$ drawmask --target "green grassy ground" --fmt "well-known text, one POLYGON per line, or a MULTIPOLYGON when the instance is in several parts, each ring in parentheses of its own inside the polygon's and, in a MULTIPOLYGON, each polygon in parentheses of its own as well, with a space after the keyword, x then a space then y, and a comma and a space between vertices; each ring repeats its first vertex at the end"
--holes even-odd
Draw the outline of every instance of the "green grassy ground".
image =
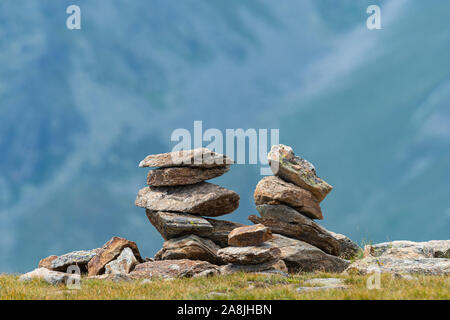
POLYGON ((52 286, 40 280, 36 280, 26 283, 18 281, 18 276, 10 275, 0 275, 0 300, 17 299, 164 299, 306 299, 446 299, 450 299, 449 281, 448 277, 430 276, 417 276, 415 280, 398 279, 386 274, 381 276, 381 288, 369 290, 366 285, 367 276, 315 273, 317 274, 299 274, 287 278, 275 275, 238 274, 205 278, 178 279, 169 281, 155 280, 145 283, 140 280, 118 283, 110 281, 87 279, 81 281, 81 290, 68 290, 65 285, 52 286), (301 293, 296 292, 296 288, 303 285, 304 281, 316 277, 334 277, 343 279, 349 289, 343 290, 331 290, 301 293))

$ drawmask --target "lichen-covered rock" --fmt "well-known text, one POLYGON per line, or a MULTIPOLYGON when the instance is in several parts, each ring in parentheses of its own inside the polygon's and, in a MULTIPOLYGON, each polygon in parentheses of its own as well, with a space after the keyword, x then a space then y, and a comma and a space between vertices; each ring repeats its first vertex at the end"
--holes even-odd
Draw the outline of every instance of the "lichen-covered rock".
POLYGON ((255 246, 259 245, 268 240, 272 238, 272 234, 269 228, 261 224, 257 224, 252 226, 245 226, 234 229, 229 233, 228 238, 228 244, 231 246, 255 246))
POLYGON ((293 239, 277 234, 273 234, 273 238, 265 243, 265 245, 270 245, 280 249, 281 253, 280 259, 284 261, 290 272, 308 272, 319 271, 339 273, 345 270, 349 266, 350 262, 332 255, 327 254, 318 248, 302 241, 293 239))
POLYGON ((88 263, 88 275, 91 276, 98 275, 104 273, 105 267, 108 263, 112 261, 118 257, 124 248, 130 248, 138 261, 141 262, 142 258, 135 242, 122 238, 118 237, 114 237, 106 243, 88 263))
POLYGON ((223 166, 221 167, 206 168, 192 167, 182 167, 162 168, 150 170, 147 176, 147 184, 154 187, 169 186, 189 185, 194 184, 220 176, 229 171, 229 166, 223 166))
POLYGON ((397 274, 411 274, 434 275, 441 275, 450 276, 450 259, 444 258, 396 258, 391 255, 385 255, 387 256, 374 257, 370 256, 354 262, 347 268, 346 272, 352 274, 352 273, 361 274, 370 274, 375 272, 397 274))
POLYGON ((195 235, 189 235, 178 238, 175 238, 165 242, 162 249, 156 253, 155 260, 176 260, 185 259, 207 261, 213 264, 221 265, 223 263, 222 259, 218 257, 217 252, 220 248, 213 241, 199 237, 195 235))
POLYGON ((202 237, 205 237, 213 241, 221 247, 228 247, 228 236, 231 231, 239 227, 245 226, 242 224, 229 221, 209 218, 205 218, 213 227, 213 231, 206 235, 202 235, 202 237))
POLYGON ((69 266, 74 265, 78 266, 82 272, 87 272, 87 265, 92 258, 97 254, 100 248, 90 250, 83 250, 70 252, 60 256, 53 255, 43 259, 40 261, 38 267, 41 268, 46 268, 50 270, 57 271, 61 271, 65 272, 69 266))
POLYGON ((349 260, 357 256, 361 249, 358 245, 349 238, 347 236, 329 231, 328 232, 339 242, 340 246, 340 253, 338 256, 343 259, 349 260))
POLYGON ((406 259, 435 258, 450 258, 450 240, 432 240, 427 242, 397 241, 388 242, 365 246, 364 251, 364 257, 374 256, 373 257, 389 256, 397 258, 406 259))
POLYGON ((183 213, 178 213, 159 211, 152 211, 147 209, 146 214, 149 220, 162 236, 166 240, 176 238, 185 235, 193 234, 200 235, 208 234, 213 232, 213 225, 205 219, 201 217, 183 213))
POLYGON ((264 244, 259 246, 235 247, 228 247, 220 249, 217 253, 220 258, 224 261, 228 263, 241 265, 252 264, 260 264, 268 262, 275 261, 279 260, 281 252, 278 248, 272 246, 268 246, 264 244))
POLYGON ((114 260, 105 265, 105 274, 128 274, 134 267, 138 262, 130 248, 126 247, 122 251, 118 257, 114 260))
POLYGON ((140 162, 139 167, 158 167, 162 168, 173 167, 199 167, 208 168, 233 164, 234 162, 232 159, 223 155, 212 151, 206 148, 198 148, 198 149, 178 151, 161 154, 150 155, 140 162))
POLYGON ((319 202, 310 191, 301 188, 293 184, 274 176, 269 176, 263 178, 257 185, 254 194, 255 205, 264 205, 262 204, 275 205, 284 204, 289 206, 301 213, 313 219, 323 219, 323 217, 319 202))
POLYGON ((234 264, 228 264, 220 268, 220 272, 225 275, 234 273, 238 272, 251 273, 262 273, 266 274, 269 273, 285 275, 288 271, 288 270, 283 260, 275 260, 259 264, 248 264, 244 265, 234 264))
POLYGON ((274 174, 279 177, 313 193, 320 203, 332 189, 332 186, 317 176, 315 168, 310 162, 295 155, 291 147, 280 144, 272 146, 271 150, 268 155, 268 160, 274 174))
POLYGON ((282 205, 260 205, 256 207, 262 218, 252 215, 248 219, 254 223, 262 224, 270 228, 273 233, 281 234, 289 237, 309 243, 321 249, 325 252, 339 257, 341 246, 339 242, 331 233, 309 218, 288 206, 282 205))
POLYGON ((220 274, 219 266, 210 263, 205 261, 197 261, 185 259, 179 260, 164 260, 149 262, 138 264, 130 274, 131 277, 135 279, 152 278, 157 278, 170 279, 177 278, 192 277, 200 275, 205 276, 209 275, 220 274))
POLYGON ((146 187, 140 190, 135 202, 136 205, 153 211, 166 211, 188 213, 196 215, 214 217, 224 215, 232 212, 238 208, 239 204, 239 195, 235 192, 207 182, 199 182, 201 183, 191 185, 172 187, 146 187))
POLYGON ((55 285, 62 284, 66 283, 69 278, 73 279, 75 278, 80 279, 80 276, 76 274, 70 274, 62 272, 50 270, 46 268, 41 267, 20 276, 18 280, 23 282, 30 281, 33 279, 41 279, 45 280, 48 284, 55 285))

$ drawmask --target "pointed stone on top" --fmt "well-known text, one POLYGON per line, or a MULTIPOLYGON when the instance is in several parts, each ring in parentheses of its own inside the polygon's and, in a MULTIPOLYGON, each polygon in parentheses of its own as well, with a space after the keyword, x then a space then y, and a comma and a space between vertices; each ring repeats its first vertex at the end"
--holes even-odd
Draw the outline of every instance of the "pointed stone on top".
POLYGON ((214 152, 206 148, 196 148, 198 149, 189 150, 175 151, 167 153, 152 155, 150 155, 140 162, 139 167, 157 167, 161 168, 176 167, 200 167, 205 168, 220 167, 233 164, 233 160, 225 155, 214 152))
POLYGON ((272 146, 271 150, 268 155, 269 163, 274 174, 275 175, 283 179, 309 191, 316 197, 319 202, 323 200, 332 189, 332 186, 317 176, 315 168, 310 162, 300 157, 295 155, 291 147, 280 144, 272 146))

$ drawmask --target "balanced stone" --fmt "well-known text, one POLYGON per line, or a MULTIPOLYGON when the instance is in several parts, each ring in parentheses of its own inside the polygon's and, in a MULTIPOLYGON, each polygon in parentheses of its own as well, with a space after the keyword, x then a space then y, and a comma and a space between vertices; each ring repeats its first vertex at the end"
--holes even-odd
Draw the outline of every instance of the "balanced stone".
POLYGON ((245 226, 242 224, 229 221, 209 218, 205 218, 213 227, 213 231, 207 234, 202 236, 210 239, 223 248, 228 246, 228 236, 231 231, 239 227, 245 226))
POLYGON ((118 237, 114 237, 109 240, 89 262, 88 265, 88 275, 91 276, 102 274, 104 272, 106 264, 116 259, 120 254, 124 248, 129 247, 132 251, 137 260, 140 262, 142 261, 141 255, 135 242, 122 238, 118 237))
POLYGON ((154 187, 167 186, 187 185, 194 184, 220 176, 229 171, 229 166, 222 166, 220 167, 207 168, 193 167, 183 167, 161 168, 150 170, 147 177, 147 184, 154 187))
POLYGON ((295 155, 291 147, 280 144, 272 146, 271 150, 268 155, 268 160, 274 174, 279 177, 311 192, 312 192, 320 203, 332 189, 332 186, 317 176, 315 168, 310 162, 295 155))
POLYGON ((228 247, 220 249, 217 253, 225 262, 229 263, 242 265, 251 264, 259 264, 271 261, 279 260, 281 251, 277 248, 263 244, 259 246, 235 247, 228 247))
POLYGON ((249 220, 257 224, 262 224, 270 228, 270 230, 274 233, 280 234, 309 243, 321 249, 325 252, 337 256, 340 254, 340 243, 334 238, 332 234, 311 219, 303 215, 290 207, 283 205, 260 205, 256 207, 262 218, 260 218, 254 215, 249 216, 249 220))
POLYGON ((165 242, 162 249, 156 253, 155 260, 174 260, 185 259, 206 261, 218 265, 223 264, 222 259, 218 257, 217 252, 220 248, 213 241, 199 237, 195 235, 190 235, 178 238, 175 238, 165 242))
POLYGON ((161 168, 174 167, 199 167, 208 168, 233 164, 234 162, 232 159, 226 156, 212 151, 206 148, 197 148, 199 149, 190 150, 176 151, 162 154, 150 155, 140 162, 139 167, 157 167, 161 168))
POLYGON ((308 191, 274 176, 270 176, 262 179, 257 185, 254 194, 255 205, 269 204, 271 205, 284 204, 290 206, 299 212, 313 219, 323 219, 323 217, 319 202, 310 191, 308 191))
POLYGON ((172 187, 146 187, 140 190, 136 199, 135 204, 140 207, 155 211, 167 211, 188 213, 197 215, 214 217, 230 213, 239 207, 239 195, 235 192, 207 182, 202 182, 197 184, 191 185, 172 187))
POLYGON ((261 244, 266 241, 272 238, 272 234, 269 228, 261 224, 257 224, 253 226, 245 226, 237 228, 231 231, 228 236, 228 244, 231 246, 241 246, 239 247, 248 246, 253 246, 261 244))

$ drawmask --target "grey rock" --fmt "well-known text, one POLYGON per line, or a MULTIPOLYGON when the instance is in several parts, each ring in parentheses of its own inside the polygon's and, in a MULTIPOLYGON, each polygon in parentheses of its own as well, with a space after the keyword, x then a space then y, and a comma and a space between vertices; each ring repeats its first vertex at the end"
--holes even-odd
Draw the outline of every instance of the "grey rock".
POLYGON ((169 186, 175 186, 195 184, 200 182, 214 178, 220 176, 229 171, 229 166, 222 166, 224 167, 204 168, 181 167, 167 168, 161 168, 149 171, 147 178, 147 184, 154 187, 169 186))
POLYGON ((132 250, 126 246, 122 251, 118 257, 114 260, 105 265, 105 274, 128 274, 134 267, 138 262, 138 261, 134 255, 132 250))
POLYGON ((41 260, 39 263, 39 268, 46 268, 50 270, 57 271, 61 271, 65 272, 69 266, 74 265, 78 265, 83 273, 87 271, 87 265, 92 258, 99 252, 100 248, 91 250, 83 250, 70 252, 60 256, 50 256, 41 260))
POLYGON ((258 264, 248 264, 244 265, 236 264, 228 264, 224 266, 220 267, 220 272, 225 275, 234 273, 238 272, 264 274, 276 274, 286 276, 288 271, 285 263, 281 260, 276 260, 258 264))
POLYGON ((277 248, 263 244, 259 246, 237 247, 228 247, 218 250, 217 255, 221 258, 227 263, 243 265, 252 264, 259 264, 267 262, 280 260, 279 259, 281 251, 277 248))
POLYGON ((338 255, 340 258, 349 260, 357 256, 361 249, 358 245, 349 238, 347 236, 329 231, 328 232, 339 242, 340 246, 340 254, 338 255))
POLYGON ((52 285, 57 285, 66 283, 69 278, 73 279, 75 278, 80 279, 80 276, 75 274, 70 274, 62 272, 57 271, 53 271, 42 267, 43 268, 38 268, 32 271, 22 275, 19 277, 19 281, 25 282, 30 281, 33 279, 41 279, 52 285))
POLYGON ((189 277, 193 277, 196 275, 200 274, 204 276, 214 274, 219 274, 220 272, 219 266, 203 261, 197 261, 185 259, 181 259, 179 260, 165 260, 141 263, 137 265, 130 275, 133 279, 158 278, 167 279, 171 279, 189 277))
POLYGON ((364 251, 364 257, 368 257, 370 256, 374 257, 389 256, 399 258, 411 259, 420 258, 450 258, 450 240, 432 240, 427 242, 399 241, 388 242, 365 246, 364 251))
POLYGON ((163 211, 187 213, 197 215, 214 217, 230 213, 237 209, 239 205, 239 195, 235 192, 207 182, 201 182, 196 184, 183 186, 171 187, 146 187, 140 190, 135 202, 136 205, 153 211, 163 211))

